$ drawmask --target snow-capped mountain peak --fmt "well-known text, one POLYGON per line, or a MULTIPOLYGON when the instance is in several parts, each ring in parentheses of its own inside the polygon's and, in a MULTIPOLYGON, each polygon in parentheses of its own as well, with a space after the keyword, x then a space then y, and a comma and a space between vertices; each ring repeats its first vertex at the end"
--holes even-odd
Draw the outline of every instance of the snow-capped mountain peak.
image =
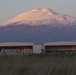
POLYGON ((57 13, 52 10, 48 8, 44 9, 46 8, 42 9, 34 9, 30 11, 35 12, 41 12, 45 13, 46 11, 46 13, 57 14, 57 13))
POLYGON ((34 26, 47 25, 75 25, 76 23, 76 18, 70 17, 70 16, 57 13, 50 9, 45 8, 43 9, 34 9, 30 11, 23 13, 19 15, 13 19, 9 21, 4 23, 3 25, 6 25, 4 26, 9 25, 23 25, 21 24, 34 26))

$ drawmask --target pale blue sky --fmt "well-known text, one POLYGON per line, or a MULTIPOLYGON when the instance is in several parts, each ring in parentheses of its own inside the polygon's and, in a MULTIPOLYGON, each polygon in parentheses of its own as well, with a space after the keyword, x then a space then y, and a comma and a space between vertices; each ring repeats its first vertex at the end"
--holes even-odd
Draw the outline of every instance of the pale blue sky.
POLYGON ((0 0, 0 24, 9 20, 22 13, 33 9, 36 8, 49 8, 53 10, 54 11, 59 12, 57 13, 67 14, 71 16, 76 17, 76 0, 0 0))

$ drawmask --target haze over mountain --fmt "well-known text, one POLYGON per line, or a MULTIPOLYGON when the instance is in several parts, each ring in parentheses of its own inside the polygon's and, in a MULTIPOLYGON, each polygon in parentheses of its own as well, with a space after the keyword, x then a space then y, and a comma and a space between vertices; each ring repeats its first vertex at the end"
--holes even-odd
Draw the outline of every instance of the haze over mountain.
POLYGON ((29 42, 34 42, 38 44, 41 44, 48 41, 75 41, 76 39, 76 18, 74 18, 68 15, 65 15, 57 13, 50 9, 33 9, 33 10, 23 13, 19 15, 13 19, 0 25, 0 42, 10 41, 29 42))

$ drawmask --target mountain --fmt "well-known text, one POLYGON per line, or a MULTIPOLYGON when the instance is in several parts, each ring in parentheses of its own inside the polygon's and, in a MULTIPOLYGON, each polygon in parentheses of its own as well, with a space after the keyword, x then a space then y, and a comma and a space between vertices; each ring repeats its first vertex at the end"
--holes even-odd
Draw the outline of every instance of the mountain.
POLYGON ((59 14, 50 9, 33 9, 33 10, 23 13, 19 15, 13 19, 3 24, 3 25, 7 26, 5 25, 11 25, 9 24, 14 25, 19 25, 23 24, 33 26, 46 25, 62 25, 60 24, 64 25, 68 24, 66 25, 75 25, 76 23, 76 18, 71 17, 67 15, 59 14))
POLYGON ((51 42, 56 41, 76 41, 76 18, 74 18, 70 16, 57 13, 50 9, 33 9, 33 10, 26 12, 22 14, 21 14, 13 19, 0 25, 0 42, 33 42, 37 44, 43 44, 44 42, 48 42, 49 40, 49 42, 53 41, 51 42))

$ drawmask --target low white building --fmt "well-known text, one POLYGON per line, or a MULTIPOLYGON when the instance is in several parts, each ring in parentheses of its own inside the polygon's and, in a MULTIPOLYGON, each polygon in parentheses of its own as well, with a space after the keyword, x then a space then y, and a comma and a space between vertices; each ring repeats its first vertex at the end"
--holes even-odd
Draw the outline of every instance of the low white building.
POLYGON ((76 53, 76 42, 72 42, 63 41, 59 42, 48 42, 44 43, 44 49, 45 53, 60 53, 58 52, 63 53, 67 53, 65 52, 72 53, 76 53))
POLYGON ((17 54, 21 53, 26 54, 37 54, 41 53, 41 45, 34 45, 34 43, 28 42, 1 42, 0 45, 0 54, 17 54))
POLYGON ((32 54, 33 53, 33 49, 34 43, 26 42, 3 42, 1 43, 0 44, 0 54, 17 54, 21 53, 26 54, 32 54))
POLYGON ((33 48, 33 53, 37 54, 41 53, 41 47, 43 46, 39 45, 34 45, 33 48))

